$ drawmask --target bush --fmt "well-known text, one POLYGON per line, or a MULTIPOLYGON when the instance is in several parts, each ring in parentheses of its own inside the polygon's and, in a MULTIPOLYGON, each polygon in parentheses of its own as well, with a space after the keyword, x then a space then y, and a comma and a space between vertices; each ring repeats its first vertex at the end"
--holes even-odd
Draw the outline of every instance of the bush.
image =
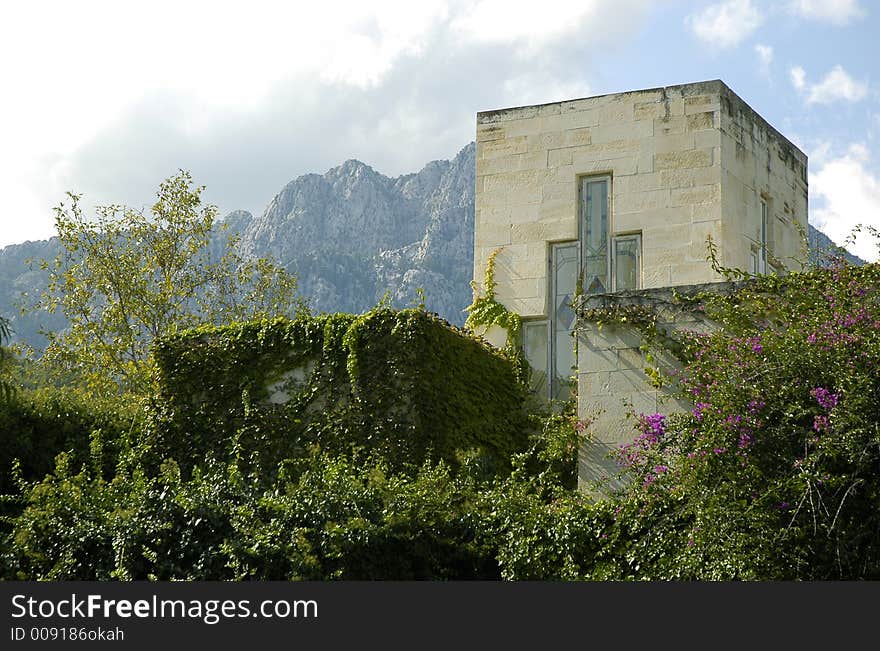
MULTIPOLYGON (((682 393, 696 404, 692 412, 672 416, 646 415, 641 422, 642 437, 627 451, 628 462, 637 479, 628 499, 676 506, 660 518, 667 528, 685 536, 685 544, 671 552, 690 577, 717 579, 877 579, 880 575, 880 515, 876 508, 880 492, 880 268, 874 264, 859 267, 841 264, 832 268, 751 280, 736 294, 709 300, 706 313, 722 327, 709 336, 690 336, 686 349, 688 364, 679 379, 682 393)), ((649 506, 645 518, 659 515, 649 506)))

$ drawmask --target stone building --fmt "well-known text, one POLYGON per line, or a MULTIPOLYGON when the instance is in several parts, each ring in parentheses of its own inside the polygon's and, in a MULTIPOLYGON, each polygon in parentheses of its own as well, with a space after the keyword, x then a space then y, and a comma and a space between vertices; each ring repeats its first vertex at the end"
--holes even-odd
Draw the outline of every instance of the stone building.
MULTIPOLYGON (((625 414, 662 410, 662 397, 647 384, 637 338, 620 329, 580 328, 575 347, 573 297, 716 283, 722 280, 707 259, 707 238, 714 242, 720 264, 754 273, 782 273, 802 259, 807 219, 807 157, 720 81, 715 80, 537 105, 480 112, 477 116, 474 278, 480 283, 489 257, 496 250, 496 299, 523 317, 523 348, 534 370, 533 390, 551 399, 567 398, 575 375, 579 414, 594 419, 591 441, 581 453, 581 480, 603 475, 608 451, 633 437, 633 424, 625 414)), ((488 332, 489 340, 501 344, 500 333, 488 332)))

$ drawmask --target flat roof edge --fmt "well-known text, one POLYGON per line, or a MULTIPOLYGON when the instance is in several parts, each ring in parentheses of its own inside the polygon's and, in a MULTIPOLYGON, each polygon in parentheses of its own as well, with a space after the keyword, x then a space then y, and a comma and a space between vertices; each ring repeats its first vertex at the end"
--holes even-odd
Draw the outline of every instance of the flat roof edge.
POLYGON ((533 110, 537 113, 542 108, 579 102, 585 100, 654 92, 682 91, 682 95, 693 95, 709 93, 715 93, 733 98, 750 112, 758 120, 777 138, 783 141, 802 156, 805 163, 808 157, 803 151, 764 118, 721 79, 706 80, 673 85, 616 92, 536 104, 508 107, 477 112, 477 124, 484 124, 493 122, 492 118, 510 115, 511 113, 522 112, 533 110))
POLYGON ((524 105, 487 110, 477 112, 477 117, 487 117, 496 114, 501 114, 514 111, 558 105, 590 99, 597 99, 606 97, 681 89, 691 88, 720 90, 721 87, 730 89, 721 79, 714 79, 667 86, 630 90, 568 99, 536 104, 524 105))

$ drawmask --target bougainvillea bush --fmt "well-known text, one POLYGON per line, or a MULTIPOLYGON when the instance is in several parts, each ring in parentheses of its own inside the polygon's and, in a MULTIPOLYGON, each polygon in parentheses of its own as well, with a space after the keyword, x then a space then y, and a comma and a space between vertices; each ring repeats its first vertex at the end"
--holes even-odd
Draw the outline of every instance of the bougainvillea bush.
POLYGON ((706 298, 705 313, 720 326, 714 333, 685 335, 685 368, 673 379, 695 406, 688 414, 642 414, 638 423, 640 434, 634 443, 621 450, 621 460, 635 478, 627 495, 621 498, 621 508, 629 517, 651 519, 655 530, 669 529, 666 561, 683 577, 714 579, 851 579, 880 578, 880 266, 851 266, 838 262, 827 268, 780 277, 769 276, 752 279, 731 296, 706 298))

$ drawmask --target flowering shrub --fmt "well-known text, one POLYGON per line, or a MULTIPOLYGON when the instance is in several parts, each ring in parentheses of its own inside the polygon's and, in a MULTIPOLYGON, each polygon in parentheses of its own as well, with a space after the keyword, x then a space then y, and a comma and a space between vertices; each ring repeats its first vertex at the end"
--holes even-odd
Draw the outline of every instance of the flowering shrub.
POLYGON ((664 418, 658 414, 641 416, 637 440, 620 451, 625 466, 638 477, 622 501, 639 504, 635 518, 661 518, 655 526, 675 527, 686 541, 679 550, 669 549, 686 575, 702 578, 792 578, 819 579, 880 578, 880 515, 876 507, 880 493, 880 272, 877 263, 859 267, 841 263, 827 269, 754 279, 733 295, 709 298, 705 312, 721 327, 708 336, 685 336, 684 370, 676 375, 680 392, 694 404, 692 411, 664 418))

